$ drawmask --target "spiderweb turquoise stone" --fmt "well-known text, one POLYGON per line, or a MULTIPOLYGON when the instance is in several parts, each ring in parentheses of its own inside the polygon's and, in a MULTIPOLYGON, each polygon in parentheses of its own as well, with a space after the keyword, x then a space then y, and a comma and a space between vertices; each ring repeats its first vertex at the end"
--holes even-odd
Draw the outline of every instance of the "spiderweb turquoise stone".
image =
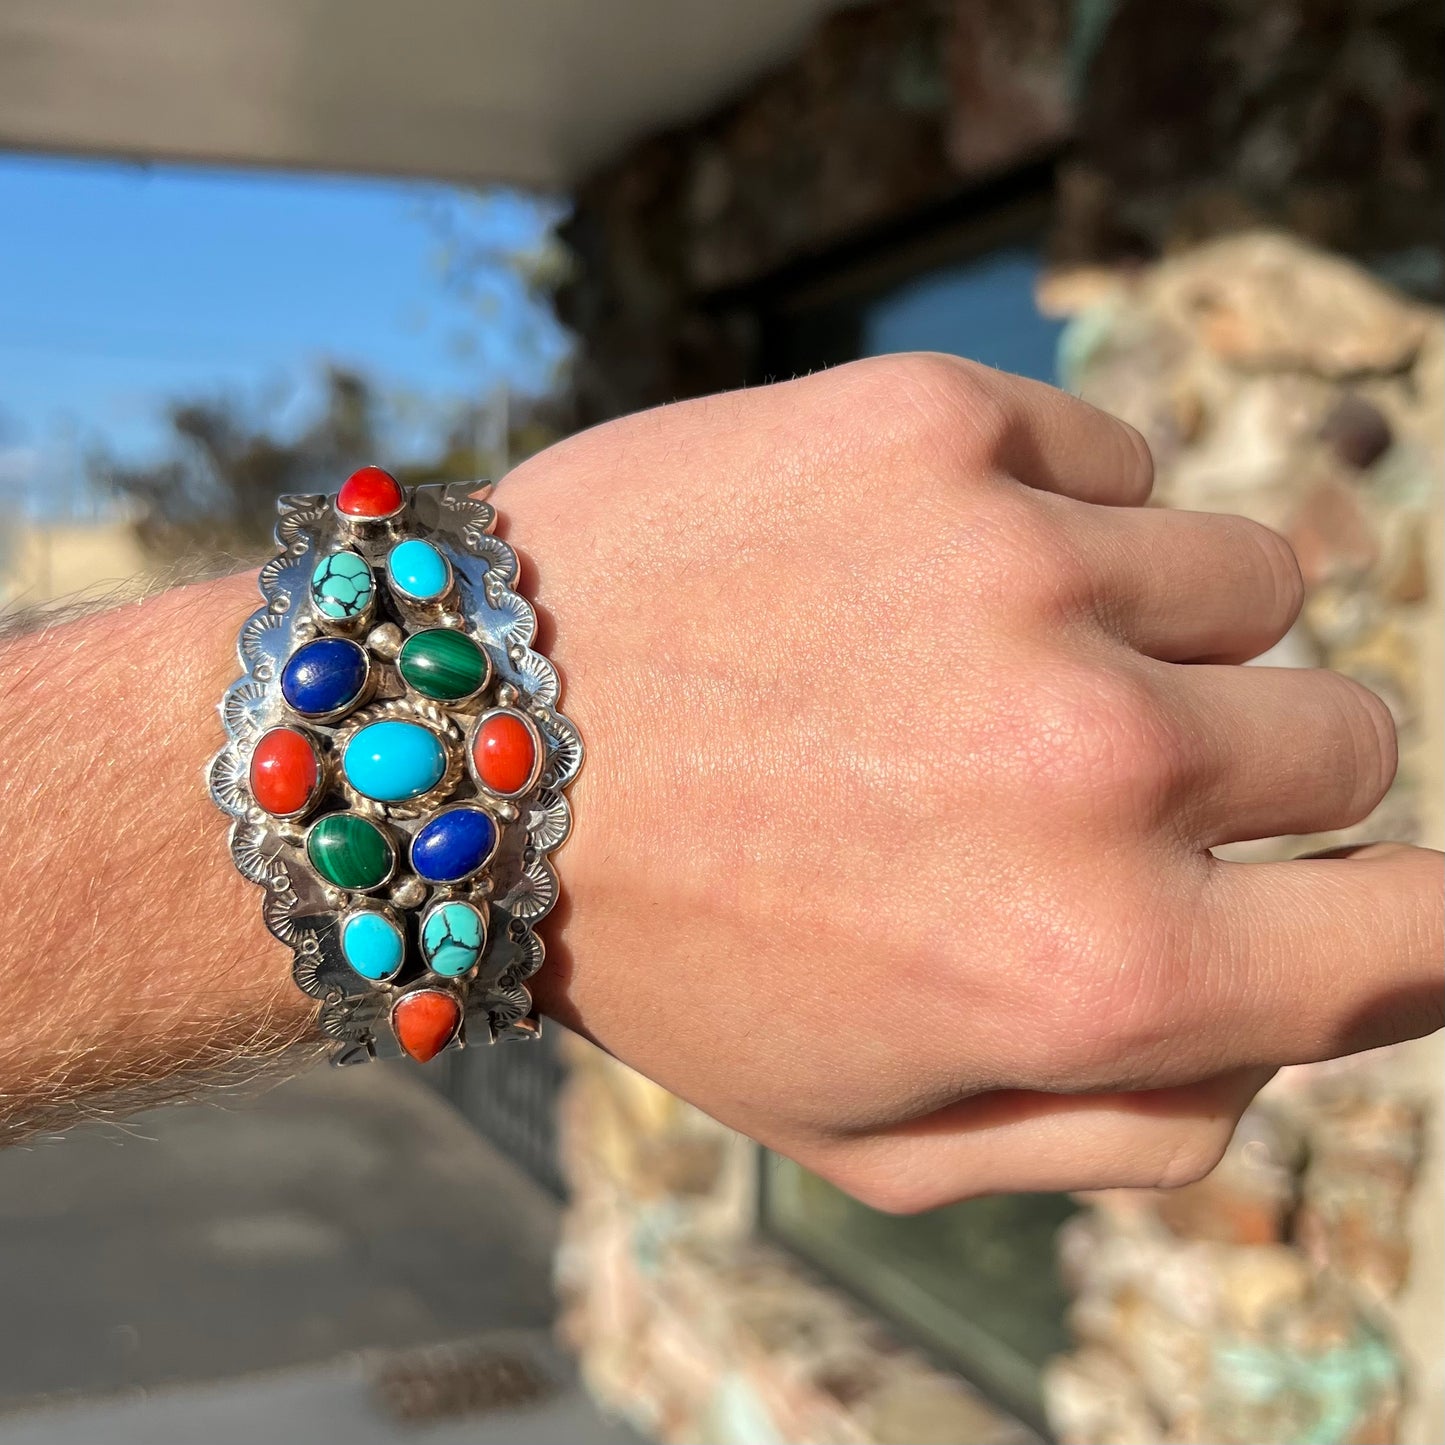
POLYGON ((375 593, 375 583, 370 567, 362 557, 351 551, 341 551, 322 558, 314 568, 310 583, 311 596, 316 609, 327 618, 340 621, 359 616, 365 612, 375 593))
POLYGON ((422 953, 428 965, 437 974, 448 977, 458 977, 468 972, 480 959, 484 940, 484 925, 479 911, 468 903, 458 901, 439 904, 428 915, 421 934, 422 953))

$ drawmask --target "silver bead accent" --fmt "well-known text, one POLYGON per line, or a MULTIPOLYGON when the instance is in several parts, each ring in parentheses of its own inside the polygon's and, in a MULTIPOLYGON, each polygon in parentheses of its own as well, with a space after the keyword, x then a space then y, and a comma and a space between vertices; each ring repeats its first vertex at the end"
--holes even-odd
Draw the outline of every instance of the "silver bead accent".
POLYGON ((388 622, 377 626, 367 636, 366 647, 385 661, 394 661, 399 654, 404 639, 401 630, 396 624, 388 622))
POLYGON ((390 900, 396 907, 404 909, 413 909, 420 906, 427 896, 427 889, 422 880, 414 875, 406 875, 393 884, 390 893, 390 900))

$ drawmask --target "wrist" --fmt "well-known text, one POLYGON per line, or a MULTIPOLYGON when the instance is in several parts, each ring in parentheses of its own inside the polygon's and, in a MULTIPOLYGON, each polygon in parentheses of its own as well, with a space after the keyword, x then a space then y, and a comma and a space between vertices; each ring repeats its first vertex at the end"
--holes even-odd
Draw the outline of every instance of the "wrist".
MULTIPOLYGON (((572 834, 555 858, 562 900, 541 926, 548 959, 529 985, 541 1011, 614 1052, 650 1066, 648 1036, 660 1026, 651 1013, 656 968, 671 966, 673 953, 706 936, 716 957, 744 956, 737 911, 726 904, 735 891, 728 868, 693 866, 695 832, 723 826, 733 793, 709 784, 726 770, 727 719, 735 714, 723 658, 711 656, 698 626, 699 588, 709 596, 723 580, 690 574, 677 543, 700 534, 710 513, 686 500, 667 517, 650 512, 646 487, 611 486, 612 476, 595 470, 596 431, 552 448, 503 478, 493 494, 501 532, 522 559, 521 587, 538 613, 539 640, 562 679, 561 707, 580 730, 587 760, 568 793, 574 816, 572 834)), ((688 1023, 673 1017, 665 1027, 680 1035, 688 1023)))

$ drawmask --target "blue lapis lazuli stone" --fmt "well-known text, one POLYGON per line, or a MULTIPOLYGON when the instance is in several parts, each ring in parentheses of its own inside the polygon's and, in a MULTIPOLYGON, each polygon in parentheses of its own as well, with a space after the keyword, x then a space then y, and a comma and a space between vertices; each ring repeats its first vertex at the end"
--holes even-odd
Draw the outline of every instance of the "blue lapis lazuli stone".
POLYGON ((442 597, 450 584, 450 571, 446 561, 434 546, 420 539, 408 539, 395 546, 388 555, 387 564, 388 576, 394 588, 411 598, 426 601, 442 597))
POLYGON ((387 980, 400 970, 404 957, 404 941, 400 930, 387 918, 378 912, 353 914, 343 925, 341 936, 342 951, 348 963, 361 976, 374 981, 387 980))
POLYGON ((467 877, 487 862, 496 847, 497 831, 494 821, 482 810, 470 807, 458 807, 441 812, 428 821, 414 836, 410 852, 412 867, 421 878, 433 883, 455 882, 467 877))
POLYGON ((392 719, 371 723, 359 729, 348 741, 342 754, 342 770, 349 784, 363 796, 382 803, 398 803, 413 799, 435 787, 446 773, 447 759, 442 743, 431 730, 417 723, 392 719))
POLYGON ((364 650, 356 643, 347 639, 321 638, 305 643, 295 651, 283 668, 281 682, 282 693, 288 705, 299 714, 312 717, 322 717, 342 711, 358 699, 365 685, 367 673, 367 659, 364 650))

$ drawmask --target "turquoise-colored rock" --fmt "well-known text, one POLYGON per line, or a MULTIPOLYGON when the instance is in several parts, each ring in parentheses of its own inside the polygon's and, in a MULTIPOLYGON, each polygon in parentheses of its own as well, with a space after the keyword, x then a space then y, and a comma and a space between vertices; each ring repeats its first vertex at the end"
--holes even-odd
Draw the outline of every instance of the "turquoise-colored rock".
POLYGON ((472 905, 461 901, 452 901, 437 905, 428 913, 421 932, 422 955, 433 972, 446 977, 460 977, 474 967, 480 959, 485 939, 485 925, 479 910, 472 905))
POLYGON ((365 979, 382 982, 399 972, 404 958, 404 941, 401 931, 389 918, 377 911, 354 914, 343 924, 341 938, 343 954, 350 966, 365 979))
POLYGON ((420 724, 402 720, 388 719, 369 724, 359 729, 346 744, 342 757, 342 768, 346 779, 357 792, 370 799, 384 803, 397 803, 411 800, 435 787, 444 776, 447 766, 446 752, 439 738, 431 730, 420 724))
POLYGON ((449 564, 437 549, 429 543, 418 539, 410 539, 400 543, 392 549, 387 558, 388 576, 392 587, 410 599, 430 601, 441 597, 450 585, 451 575, 449 564))
POLYGON ((373 598, 375 586, 371 569, 364 559, 355 552, 341 551, 320 559, 313 570, 310 583, 312 601, 318 612, 328 619, 340 621, 358 617, 365 613, 373 598))

